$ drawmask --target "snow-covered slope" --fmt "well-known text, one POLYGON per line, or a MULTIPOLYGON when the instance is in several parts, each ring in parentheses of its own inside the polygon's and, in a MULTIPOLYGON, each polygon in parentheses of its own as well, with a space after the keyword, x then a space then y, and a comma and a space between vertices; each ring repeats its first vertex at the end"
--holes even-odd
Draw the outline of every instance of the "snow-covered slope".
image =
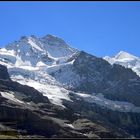
POLYGON ((113 57, 105 56, 104 59, 108 61, 110 64, 115 64, 113 63, 118 64, 119 64, 127 68, 131 68, 134 72, 136 72, 137 75, 140 76, 140 58, 137 57, 133 55, 123 51, 120 51, 118 54, 113 57))
POLYGON ((92 103, 96 103, 96 104, 101 106, 106 107, 112 110, 124 112, 140 112, 140 107, 138 107, 132 104, 133 103, 119 101, 115 101, 104 98, 104 97, 105 96, 100 93, 96 94, 98 93, 94 93, 91 95, 80 93, 76 93, 81 97, 87 102, 92 103))
POLYGON ((36 89, 43 93, 43 95, 48 97, 52 103, 65 107, 62 105, 62 101, 61 99, 69 100, 70 102, 70 99, 68 95, 68 91, 62 87, 62 85, 58 82, 49 74, 58 70, 62 67, 67 65, 71 65, 73 61, 67 62, 68 58, 69 60, 76 52, 77 54, 77 50, 72 48, 61 39, 57 37, 51 35, 47 35, 46 37, 40 38, 33 36, 28 37, 24 36, 19 40, 7 45, 5 48, 1 48, 0 51, 0 64, 7 66, 11 79, 20 83, 24 85, 28 85, 35 88, 36 89))

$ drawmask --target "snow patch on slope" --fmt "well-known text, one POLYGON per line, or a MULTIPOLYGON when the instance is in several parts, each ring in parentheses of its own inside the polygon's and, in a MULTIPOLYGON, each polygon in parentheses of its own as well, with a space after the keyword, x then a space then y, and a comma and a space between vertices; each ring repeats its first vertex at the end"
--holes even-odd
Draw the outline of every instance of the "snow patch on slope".
POLYGON ((64 87, 55 86, 57 85, 46 84, 42 84, 37 81, 26 78, 20 75, 16 76, 12 77, 11 76, 12 80, 17 81, 21 84, 23 85, 27 85, 33 87, 37 90, 41 92, 43 95, 48 97, 51 103, 61 106, 65 108, 65 107, 62 102, 62 100, 65 100, 72 101, 69 97, 69 91, 63 88, 64 87))
POLYGON ((15 97, 13 92, 7 93, 9 92, 0 92, 0 93, 2 96, 3 97, 9 100, 13 101, 17 103, 21 103, 24 104, 24 102, 20 100, 19 100, 16 98, 15 97))
POLYGON ((100 93, 94 93, 90 95, 88 94, 80 93, 78 93, 76 94, 83 98, 86 102, 92 103, 96 103, 98 105, 106 107, 112 110, 114 110, 124 112, 140 112, 140 107, 137 107, 132 104, 133 103, 119 101, 115 101, 104 98, 104 95, 100 93))
POLYGON ((29 37, 28 42, 31 46, 40 51, 43 51, 43 49, 42 49, 33 41, 31 37, 29 37))
POLYGON ((64 123, 67 125, 65 126, 67 126, 73 129, 74 129, 74 126, 71 124, 64 123))

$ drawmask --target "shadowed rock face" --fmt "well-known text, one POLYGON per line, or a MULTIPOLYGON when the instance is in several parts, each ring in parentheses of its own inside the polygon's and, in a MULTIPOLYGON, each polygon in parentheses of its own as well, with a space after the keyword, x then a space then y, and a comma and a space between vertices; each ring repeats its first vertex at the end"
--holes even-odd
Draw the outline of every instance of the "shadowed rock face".
POLYGON ((6 80, 10 80, 9 73, 8 75, 7 68, 5 66, 1 65, 0 66, 0 79, 6 80))
MULTIPOLYGON (((113 135, 119 137, 125 137, 125 138, 133 136, 138 137, 140 137, 139 131, 140 129, 140 113, 124 112, 115 111, 108 109, 105 107, 99 106, 93 103, 94 104, 90 104, 84 101, 82 98, 77 100, 78 96, 74 94, 72 97, 72 98, 74 102, 70 103, 66 102, 65 103, 64 105, 68 107, 67 108, 71 109, 78 117, 75 119, 77 123, 77 119, 85 118, 89 120, 93 123, 96 123, 97 126, 99 125, 105 127, 107 132, 108 130, 112 135, 109 136, 111 137, 113 135), (77 118, 80 116, 82 118, 77 118), (77 97, 74 97, 75 96, 77 97)), ((82 125, 80 122, 78 125, 82 125)), ((93 131, 94 133, 95 135, 95 131, 93 131)), ((102 130, 98 132, 100 132, 103 130, 101 129, 102 130)), ((83 129, 85 129, 84 126, 83 129)), ((102 137, 102 135, 99 136, 102 137)), ((97 128, 99 127, 95 127, 97 128)))
POLYGON ((88 54, 84 52, 81 52, 77 58, 75 60, 73 66, 73 71, 75 71, 81 77, 86 77, 82 80, 81 80, 79 85, 77 86, 73 86, 73 90, 88 93, 100 93, 104 94, 105 97, 114 100, 123 101, 127 101, 132 103, 138 106, 140 106, 140 101, 139 103, 140 95, 140 77, 137 76, 132 70, 116 64, 112 65, 111 65, 106 61, 101 58, 98 58, 94 56, 88 54))
POLYGON ((116 64, 112 65, 108 63, 108 62, 101 58, 98 58, 94 56, 82 51, 73 56, 69 61, 73 59, 74 60, 73 65, 64 67, 59 69, 59 70, 52 74, 59 82, 63 84, 67 83, 66 88, 72 90, 76 92, 82 92, 90 94, 95 93, 102 93, 105 97, 106 98, 116 101, 126 101, 132 103, 137 106, 140 106, 140 101, 139 103, 140 97, 140 77, 136 75, 136 73, 132 71, 132 70, 116 64), (69 73, 73 73, 74 74, 73 79, 71 77, 65 76, 67 71, 68 75, 69 73), (68 80, 64 83, 61 77, 63 77, 68 80), (68 81, 73 81, 74 82, 70 82, 68 81))

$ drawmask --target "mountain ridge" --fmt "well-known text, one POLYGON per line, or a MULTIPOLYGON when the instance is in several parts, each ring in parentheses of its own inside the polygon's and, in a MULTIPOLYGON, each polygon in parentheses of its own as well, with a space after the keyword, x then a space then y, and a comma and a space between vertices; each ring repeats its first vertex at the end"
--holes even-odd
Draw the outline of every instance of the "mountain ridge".
MULTIPOLYGON (((97 137, 110 137, 110 130, 113 129, 113 137, 125 136, 131 137, 131 135, 136 137, 140 136, 139 132, 140 128, 139 129, 140 122, 138 121, 140 116, 140 102, 139 104, 140 96, 140 77, 133 71, 135 70, 117 64, 110 58, 113 62, 113 65, 104 58, 100 58, 85 52, 72 48, 60 38, 49 35, 40 39, 35 36, 29 37, 22 36, 20 40, 10 44, 0 50, 0 64, 7 67, 10 78, 13 82, 13 84, 11 86, 9 81, 1 81, 1 84, 5 87, 9 86, 13 91, 9 93, 5 92, 1 92, 2 100, 5 98, 9 101, 10 99, 19 103, 23 103, 30 100, 28 106, 32 108, 32 98, 36 101, 35 106, 41 110, 35 110, 41 113, 37 114, 42 117, 44 116, 40 114, 51 114, 50 118, 57 117, 55 118, 61 125, 65 118, 69 122, 67 126, 75 130, 72 134, 78 137, 94 137, 94 131, 90 130, 83 130, 79 125, 84 121, 84 129, 86 129, 86 124, 93 128, 93 123, 102 122, 101 126, 104 126, 105 132, 95 133, 97 137), (30 86, 32 91, 24 101, 23 97, 14 91, 17 87, 18 84, 22 92, 24 86, 30 86), (86 133, 86 135, 80 134, 85 131, 92 133, 92 136, 86 133), (43 101, 38 103, 37 96, 43 101), (88 119, 88 123, 84 120, 81 118, 88 119), (45 108, 49 106, 50 112, 45 108), (115 118, 110 117, 115 114, 115 118), (36 93, 36 97, 34 97, 34 92, 36 93), (74 129, 80 129, 79 132, 74 129), (138 123, 134 123, 136 119, 138 123), (15 85, 14 82, 19 82, 15 85), (128 127, 131 123, 131 128, 128 127), (45 100, 49 102, 44 103, 45 100), (109 127, 109 130, 105 128, 109 127), (118 130, 121 129, 121 132, 118 130)), ((121 52, 121 57, 119 53, 121 59, 132 56, 127 53, 121 52)), ((23 92, 23 96, 27 95, 23 92)), ((68 134, 69 138, 70 134, 68 134)))

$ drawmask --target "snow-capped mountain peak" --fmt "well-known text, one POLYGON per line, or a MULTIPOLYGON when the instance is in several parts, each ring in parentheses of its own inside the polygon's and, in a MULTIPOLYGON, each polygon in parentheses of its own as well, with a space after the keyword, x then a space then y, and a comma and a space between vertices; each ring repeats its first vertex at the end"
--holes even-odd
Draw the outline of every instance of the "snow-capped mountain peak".
POLYGON ((56 58, 57 57, 64 57, 70 55, 71 55, 77 50, 73 48, 72 48, 63 40, 62 39, 52 35, 47 35, 41 38, 40 39, 41 42, 45 50, 47 50, 51 56, 56 58))
POLYGON ((48 34, 43 37, 39 39, 42 39, 48 43, 52 44, 56 44, 54 45, 58 44, 56 45, 60 44, 64 46, 68 46, 68 44, 62 39, 58 37, 53 35, 48 34))
MULTIPOLYGON (((61 99, 65 99, 70 100, 68 96, 68 91, 62 88, 62 85, 54 78, 49 74, 57 71, 63 67, 66 66, 70 67, 73 63, 73 55, 77 54, 77 50, 70 47, 66 42, 59 38, 55 36, 51 35, 47 35, 41 38, 39 38, 33 35, 32 35, 28 37, 27 36, 23 36, 17 41, 12 42, 14 43, 9 44, 3 48, 0 49, 0 64, 7 66, 11 79, 25 85, 29 85, 33 87, 43 93, 44 96, 48 96, 51 101, 55 104, 63 106, 61 102, 62 102, 61 99)), ((65 74, 68 74, 67 70, 65 74)))
POLYGON ((132 59, 137 58, 137 57, 131 54, 124 51, 120 51, 117 55, 116 54, 114 58, 117 59, 126 59, 124 58, 132 59))
POLYGON ((124 51, 120 51, 118 54, 113 57, 106 56, 103 58, 111 64, 118 64, 123 66, 127 68, 131 68, 134 72, 136 72, 139 77, 140 75, 140 58, 124 51))
POLYGON ((12 62, 13 64, 24 65, 29 64, 32 66, 36 66, 38 62, 42 62, 48 65, 53 65, 51 64, 57 63, 57 61, 61 62, 65 60, 75 53, 77 50, 70 47, 66 42, 59 38, 55 36, 51 35, 47 35, 41 38, 39 38, 33 35, 32 35, 28 37, 26 36, 22 36, 19 41, 14 41, 14 42, 9 44, 4 48, 1 49, 1 52, 5 52, 5 54, 0 54, 4 57, 7 57, 4 55, 6 55, 10 56, 9 60, 11 57, 11 50, 13 55, 12 61, 14 59, 12 62), (24 62, 28 62, 25 64, 24 63, 24 62), (19 63, 20 61, 20 64, 19 63))
POLYGON ((16 41, 12 43, 7 45, 5 48, 8 50, 13 50, 18 53, 19 52, 25 52, 23 53, 31 51, 34 52, 43 52, 48 54, 55 58, 69 56, 67 55, 71 55, 77 50, 72 48, 65 42, 65 41, 60 38, 57 37, 52 35, 47 35, 41 38, 37 38, 36 36, 32 35, 28 37, 26 36, 22 36, 19 41, 16 41))

